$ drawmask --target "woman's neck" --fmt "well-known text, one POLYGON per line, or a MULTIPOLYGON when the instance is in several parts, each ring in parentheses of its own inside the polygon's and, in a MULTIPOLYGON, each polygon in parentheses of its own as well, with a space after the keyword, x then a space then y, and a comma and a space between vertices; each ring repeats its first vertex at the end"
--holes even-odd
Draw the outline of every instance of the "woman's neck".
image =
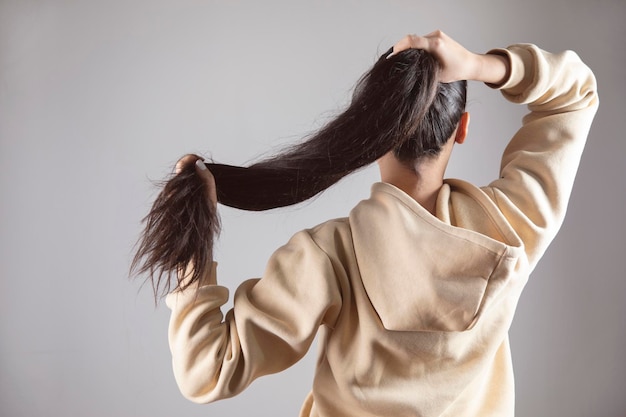
POLYGON ((444 152, 436 157, 432 158, 422 158, 413 168, 401 162, 390 152, 378 160, 382 181, 393 185, 400 189, 410 196, 433 215, 435 214, 437 197, 440 190, 443 184, 443 179, 449 156, 448 152, 444 152))

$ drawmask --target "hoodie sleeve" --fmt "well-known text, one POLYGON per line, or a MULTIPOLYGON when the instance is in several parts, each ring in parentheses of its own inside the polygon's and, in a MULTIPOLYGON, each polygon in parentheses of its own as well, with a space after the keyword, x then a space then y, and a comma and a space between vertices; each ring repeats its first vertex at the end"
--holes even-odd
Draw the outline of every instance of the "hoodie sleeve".
POLYGON ((510 77, 499 88, 505 98, 514 103, 527 104, 530 111, 523 119, 522 126, 507 146, 502 159, 500 177, 484 189, 497 205, 524 243, 531 267, 534 266, 556 234, 562 223, 585 142, 598 105, 596 81, 592 72, 573 51, 554 54, 543 51, 534 45, 521 44, 512 46, 504 50, 495 50, 490 52, 508 56, 511 63, 510 77))
POLYGON ((276 251, 269 260, 263 279, 246 280, 236 291, 233 308, 223 317, 220 307, 228 300, 228 289, 216 284, 215 275, 206 278, 205 285, 171 293, 166 298, 167 306, 172 310, 169 328, 169 340, 175 377, 182 394, 191 401, 205 403, 233 396, 244 390, 256 377, 281 371, 298 361, 308 350, 320 325, 332 323, 341 303, 341 297, 331 262, 325 252, 320 249, 307 231, 295 235, 287 244, 276 251))

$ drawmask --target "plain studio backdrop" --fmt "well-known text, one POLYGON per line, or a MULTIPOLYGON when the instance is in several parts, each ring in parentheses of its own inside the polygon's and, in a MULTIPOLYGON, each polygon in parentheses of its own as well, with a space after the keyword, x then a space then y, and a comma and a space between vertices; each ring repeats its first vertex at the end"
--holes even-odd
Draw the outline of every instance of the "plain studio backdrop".
MULTIPOLYGON (((619 417, 626 416, 626 360, 626 301, 625 140, 626 79, 625 74, 626 4, 623 0, 427 1, 256 1, 162 0, 66 1, 2 0, 0 10, 0 416, 295 416, 311 386, 316 347, 297 365, 283 373, 259 379, 239 397, 209 405, 194 405, 180 396, 172 374, 166 333, 169 312, 162 302, 155 308, 150 287, 128 279, 128 268, 141 221, 157 192, 153 182, 168 175, 178 157, 189 152, 203 153, 225 163, 244 164, 316 129, 346 104, 356 81, 390 45, 407 33, 427 33, 439 27, 477 53, 519 42, 533 42, 552 52, 574 48, 598 77, 601 103, 580 168, 565 224, 526 286, 511 330, 518 416, 619 417)), ((296 232, 334 217, 346 216, 353 205, 369 195, 370 184, 379 178, 372 166, 343 181, 319 197, 298 207, 258 214, 222 208, 223 232, 216 251, 220 282, 233 289, 246 278, 260 276, 270 254, 296 232)), ((457 148, 447 175, 485 184, 498 175, 499 157, 526 109, 510 104, 483 85, 471 82, 469 104, 472 120, 468 142, 457 148)))

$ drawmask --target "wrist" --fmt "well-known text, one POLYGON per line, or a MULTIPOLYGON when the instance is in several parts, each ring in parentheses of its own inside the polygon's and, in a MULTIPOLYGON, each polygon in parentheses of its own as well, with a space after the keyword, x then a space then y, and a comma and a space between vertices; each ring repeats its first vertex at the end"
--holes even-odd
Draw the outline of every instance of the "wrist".
POLYGON ((478 73, 475 80, 484 82, 485 83, 496 86, 503 84, 508 79, 510 72, 510 63, 508 57, 500 54, 492 53, 479 55, 478 73))

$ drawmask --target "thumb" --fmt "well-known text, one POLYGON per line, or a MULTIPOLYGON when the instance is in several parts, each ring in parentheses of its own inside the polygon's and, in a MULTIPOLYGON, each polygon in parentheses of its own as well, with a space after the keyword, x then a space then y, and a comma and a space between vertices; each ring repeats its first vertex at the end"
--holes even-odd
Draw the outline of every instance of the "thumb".
POLYGON ((196 171, 201 177, 204 181, 207 186, 210 201, 214 208, 217 204, 216 186, 214 177, 202 159, 197 159, 195 163, 196 167, 196 171))

